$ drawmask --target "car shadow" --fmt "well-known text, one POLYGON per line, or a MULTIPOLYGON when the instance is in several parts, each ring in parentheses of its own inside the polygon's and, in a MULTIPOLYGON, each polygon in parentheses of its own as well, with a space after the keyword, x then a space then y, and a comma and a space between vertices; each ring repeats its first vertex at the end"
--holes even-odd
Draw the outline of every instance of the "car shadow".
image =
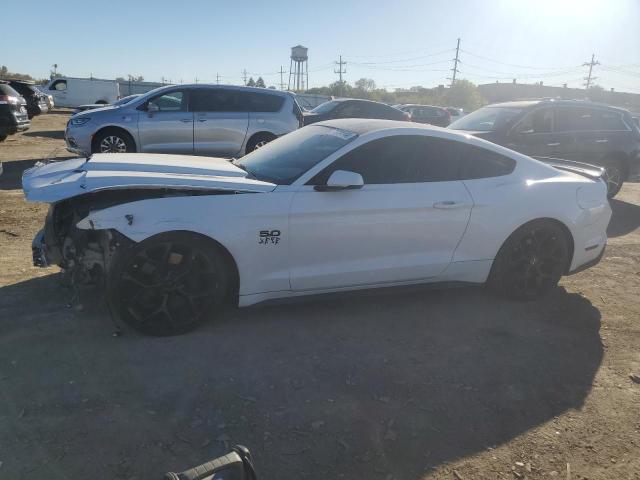
POLYGON ((622 200, 614 199, 609 200, 612 211, 612 216, 607 231, 607 237, 617 237, 625 235, 637 229, 640 225, 640 206, 622 200))
POLYGON ((23 133, 24 136, 34 137, 38 137, 56 139, 64 139, 64 130, 54 130, 52 131, 28 131, 23 133))
POLYGON ((64 307, 71 293, 58 287, 53 275, 0 288, 1 348, 7 361, 2 386, 8 415, 0 416, 0 431, 6 447, 4 470, 19 477, 25 464, 42 476, 62 471, 71 478, 158 478, 164 471, 185 469, 224 453, 236 442, 251 448, 261 478, 330 478, 377 478, 418 479, 435 466, 497 446, 570 410, 582 407, 604 354, 599 335, 600 313, 587 299, 559 288, 542 301, 519 304, 494 297, 480 288, 426 289, 398 292, 369 292, 330 299, 323 298, 283 305, 228 310, 222 319, 181 337, 150 338, 126 330, 123 337, 113 338, 111 320, 98 293, 83 292, 79 306, 64 307), (37 448, 22 448, 31 441, 37 448), (97 471, 95 465, 109 466, 97 471))
MULTIPOLYGON (((22 189, 22 175, 25 170, 34 166, 36 162, 41 161, 36 159, 26 159, 24 160, 15 160, 2 162, 2 173, 0 176, 0 190, 7 190, 22 189)), ((56 157, 55 160, 60 161, 75 158, 75 156, 64 156, 60 157, 56 157)))

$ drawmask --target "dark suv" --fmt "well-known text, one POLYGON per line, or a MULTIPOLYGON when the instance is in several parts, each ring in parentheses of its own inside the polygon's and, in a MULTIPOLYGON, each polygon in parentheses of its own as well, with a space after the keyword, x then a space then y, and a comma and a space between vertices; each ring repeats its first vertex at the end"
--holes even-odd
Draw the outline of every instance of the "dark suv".
POLYGON ((0 81, 0 141, 4 141, 6 137, 19 131, 27 130, 30 126, 30 122, 28 118, 25 101, 8 83, 0 81))
POLYGON ((22 96, 26 100, 28 117, 30 119, 37 115, 47 113, 48 109, 48 105, 46 97, 36 88, 34 82, 19 80, 7 80, 10 86, 22 96))
POLYGON ((551 157, 583 162, 601 166, 606 169, 605 179, 607 183, 609 199, 617 194, 625 180, 640 177, 640 130, 628 111, 610 106, 576 100, 535 100, 508 102, 486 106, 452 123, 449 128, 466 131, 480 137, 533 157, 551 157))

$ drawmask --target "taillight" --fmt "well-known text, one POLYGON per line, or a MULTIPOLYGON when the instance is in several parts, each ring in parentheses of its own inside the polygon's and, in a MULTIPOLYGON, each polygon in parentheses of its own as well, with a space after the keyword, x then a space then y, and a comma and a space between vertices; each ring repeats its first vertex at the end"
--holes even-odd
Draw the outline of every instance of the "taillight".
POLYGON ((13 96, 4 95, 0 95, 0 104, 17 104, 18 102, 18 98, 13 96))

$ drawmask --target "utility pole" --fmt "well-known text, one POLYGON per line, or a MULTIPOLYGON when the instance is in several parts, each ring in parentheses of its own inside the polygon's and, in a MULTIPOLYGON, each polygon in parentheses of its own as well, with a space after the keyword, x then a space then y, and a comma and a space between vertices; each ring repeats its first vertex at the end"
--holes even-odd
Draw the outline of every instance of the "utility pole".
POLYGON ((459 73, 458 67, 458 63, 460 62, 459 58, 460 38, 457 39, 456 54, 454 60, 453 58, 454 64, 454 66, 452 70, 452 77, 447 78, 451 80, 450 89, 454 84, 456 80, 456 74, 459 73))
POLYGON ((198 83, 198 79, 196 76, 194 80, 196 84, 198 83))
POLYGON ((284 87, 285 85, 283 79, 283 74, 285 73, 282 66, 280 68, 279 74, 280 72, 280 89, 282 90, 286 89, 284 87))
POLYGON ((583 66, 589 66, 589 72, 587 77, 584 77, 584 80, 586 80, 585 86, 587 91, 590 88, 592 81, 596 79, 598 77, 592 77, 592 71, 594 66, 599 65, 600 65, 600 62, 596 61, 595 60, 595 54, 592 54, 592 58, 590 62, 587 62, 583 63, 583 66))
POLYGON ((220 75, 218 74, 216 74, 216 84, 219 84, 220 82, 220 75))
POLYGON ((243 75, 244 86, 248 85, 247 84, 247 77, 248 73, 245 68, 242 73, 243 75))
POLYGON ((338 70, 334 69, 334 73, 335 73, 339 74, 339 78, 340 92, 341 95, 344 94, 344 89, 343 76, 346 72, 346 66, 347 62, 342 60, 342 56, 340 54, 339 59, 339 61, 334 63, 339 66, 338 70), (343 70, 343 66, 344 64, 345 68, 343 70))

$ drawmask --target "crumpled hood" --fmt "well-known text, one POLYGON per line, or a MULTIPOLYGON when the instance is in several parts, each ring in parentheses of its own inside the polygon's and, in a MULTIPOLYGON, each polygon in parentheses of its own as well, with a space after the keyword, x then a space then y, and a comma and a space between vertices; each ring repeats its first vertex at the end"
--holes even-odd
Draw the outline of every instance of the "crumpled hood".
POLYGON ((53 203, 62 200, 95 191, 121 189, 144 188, 193 189, 199 190, 253 192, 268 192, 275 188, 276 184, 249 179, 244 171, 223 158, 154 154, 95 154, 87 159, 81 158, 44 164, 40 163, 24 172, 22 179, 23 190, 28 201, 53 203))

